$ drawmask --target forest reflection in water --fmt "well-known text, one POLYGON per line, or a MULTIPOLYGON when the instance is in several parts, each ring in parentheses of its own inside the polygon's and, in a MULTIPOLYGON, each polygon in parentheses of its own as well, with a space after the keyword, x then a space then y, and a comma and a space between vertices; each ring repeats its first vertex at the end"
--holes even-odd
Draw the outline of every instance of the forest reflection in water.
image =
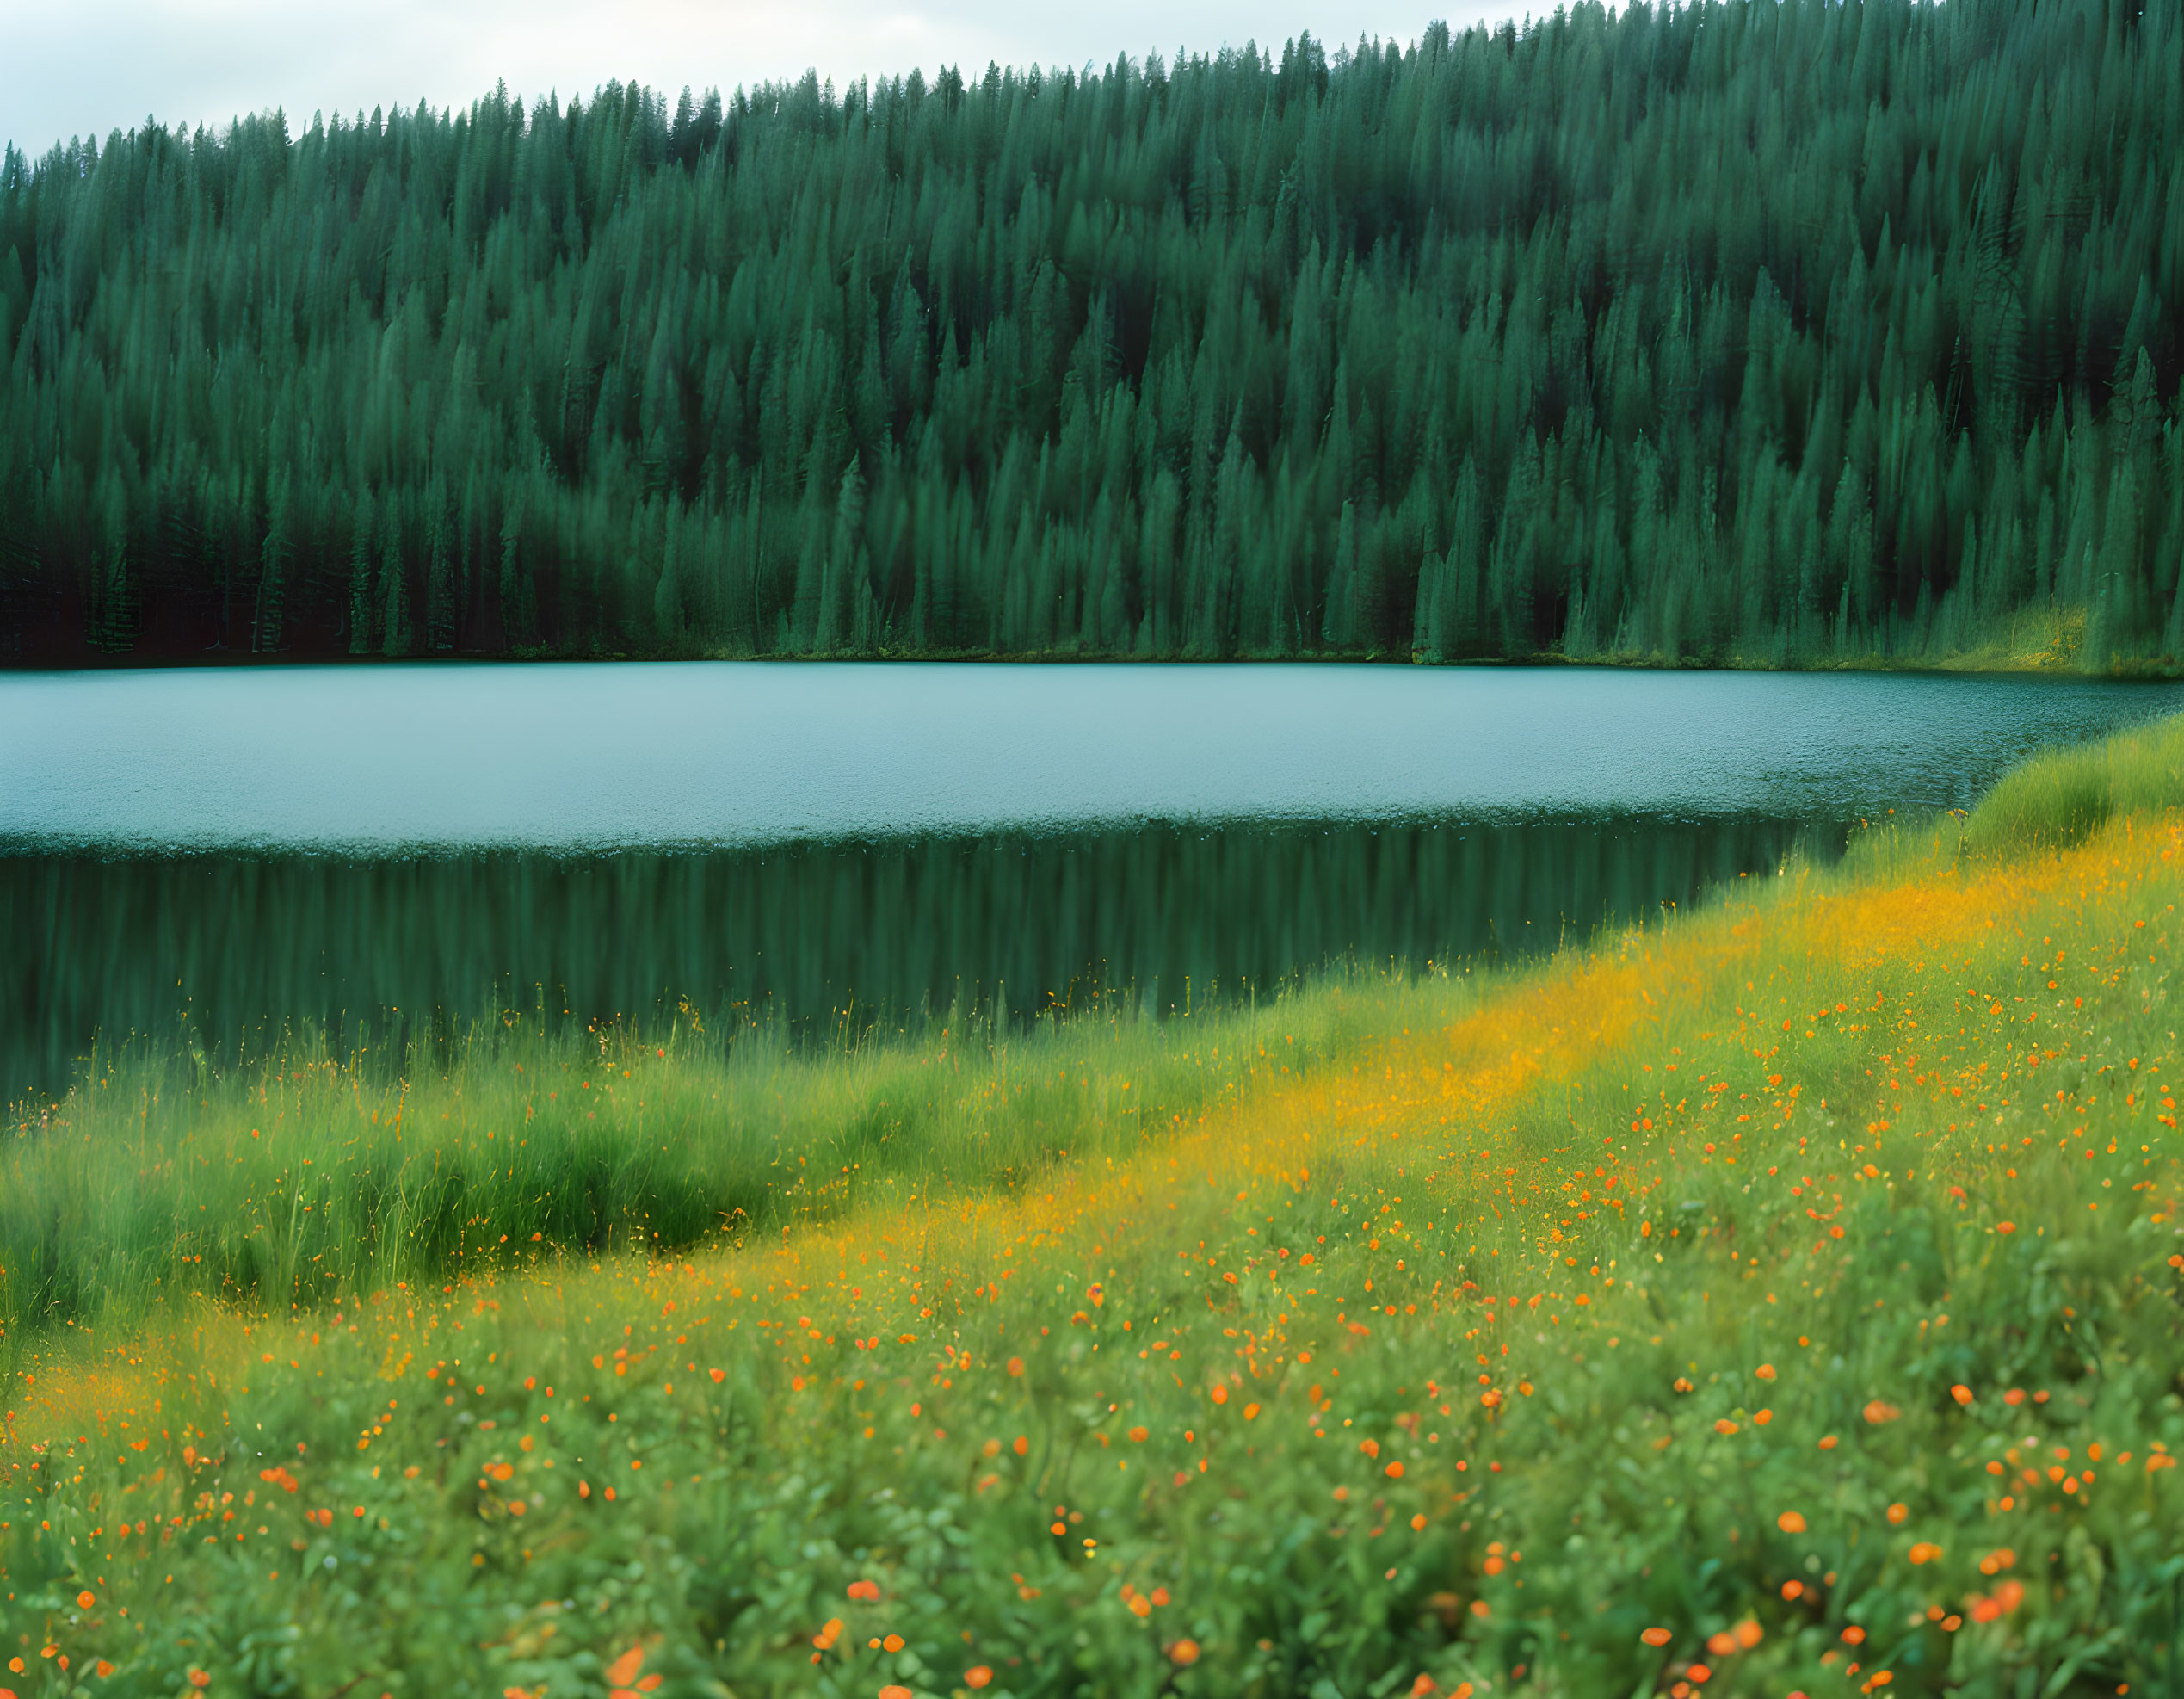
POLYGON ((1775 869, 1800 838, 1823 856, 1841 846, 1842 831, 1776 818, 1621 819, 1493 823, 1169 825, 1062 834, 1009 833, 584 856, 509 850, 367 860, 237 854, 125 857, 47 853, 0 857, 0 917, 13 943, 0 985, 0 1072, 9 1097, 60 1090, 96 1035, 110 1048, 136 1035, 231 1060, 265 1051, 285 1030, 323 1027, 340 1047, 447 1029, 495 1006, 545 1010, 553 1020, 658 1022, 688 1003, 718 1031, 746 1022, 782 1023, 801 1038, 914 1026, 955 1010, 1015 1020, 1120 996, 1165 1014, 1207 999, 1268 994, 1297 976, 1336 965, 1421 967, 1540 952, 1598 927, 1694 903, 1712 885, 1775 869))

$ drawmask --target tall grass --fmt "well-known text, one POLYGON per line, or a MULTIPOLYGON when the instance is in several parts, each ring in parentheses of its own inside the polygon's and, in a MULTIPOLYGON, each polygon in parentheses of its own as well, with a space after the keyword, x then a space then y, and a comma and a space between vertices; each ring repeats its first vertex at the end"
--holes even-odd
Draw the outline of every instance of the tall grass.
POLYGON ((2176 717, 2101 742, 2038 755, 2006 775, 1980 802, 1963 825, 1964 848, 1974 856, 1990 856, 2039 848, 2061 848, 2083 842, 2117 815, 2184 806, 2184 717, 2176 717))
POLYGON ((828 1046, 792 1045, 776 1028, 713 1034, 688 1010, 666 1031, 608 1026, 573 1035, 508 1013, 481 1018, 447 1050, 423 1041, 398 1052, 332 1052, 308 1033, 260 1064, 222 1071, 176 1050, 95 1056, 61 1103, 16 1125, 0 1154, 0 1329, 16 1349, 41 1329, 129 1322, 194 1294, 277 1310, 558 1254, 674 1251, 830 1220, 859 1206, 1020 1187, 1062 1161, 1127 1152, 1278 1080, 1305 1076, 1408 1016, 1441 1020, 1469 995, 1462 976, 1335 975, 1272 1000, 1161 1021, 1128 1003, 1012 1029, 959 1014, 919 1035, 865 1035, 828 1046))

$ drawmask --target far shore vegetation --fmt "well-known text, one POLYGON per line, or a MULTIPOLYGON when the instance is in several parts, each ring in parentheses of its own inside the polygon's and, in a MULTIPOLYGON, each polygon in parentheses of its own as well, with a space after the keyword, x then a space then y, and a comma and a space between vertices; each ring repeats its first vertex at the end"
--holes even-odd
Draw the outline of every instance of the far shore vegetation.
POLYGON ((1260 1007, 921 1034, 818 1053, 713 1045, 688 1025, 558 1037, 483 1024, 451 1054, 286 1055, 228 1072, 179 1056, 118 1059, 14 1130, 0 1158, 0 1311, 9 1370, 0 1449, 0 1685, 41 1694, 1085 1695, 2156 1694, 2177 1678, 2184 1559, 2184 1198, 2174 979, 2184 885, 2184 720, 2025 765, 1969 814, 1878 826, 1826 869, 1792 862, 1702 906, 1508 969, 1324 980, 1260 1007))
POLYGON ((219 131, 145 127, 0 159, 0 664, 457 655, 1537 658, 1772 667, 1949 665, 2174 674, 2184 661, 2183 13, 2133 0, 1705 0, 1692 5, 1559 6, 1533 22, 1328 46, 1308 37, 1074 69, 989 66, 693 95, 610 83, 585 101, 490 94, 462 109, 256 115, 219 131))

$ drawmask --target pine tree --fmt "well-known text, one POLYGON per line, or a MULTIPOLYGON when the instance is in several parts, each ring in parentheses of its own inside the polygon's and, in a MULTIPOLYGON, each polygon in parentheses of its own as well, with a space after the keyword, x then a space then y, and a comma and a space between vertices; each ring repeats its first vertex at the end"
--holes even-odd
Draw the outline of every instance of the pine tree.
POLYGON ((349 581, 350 593, 349 609, 349 652, 355 656, 376 652, 379 646, 381 596, 375 544, 376 514, 372 492, 367 489, 358 492, 351 519, 349 581))
POLYGON ((401 520, 398 504, 391 499, 381 505, 379 511, 381 528, 378 548, 379 576, 384 596, 381 627, 381 652, 391 658, 409 655, 414 647, 401 520))
POLYGON ((265 532, 261 548, 256 604, 252 623, 252 650, 260 653, 275 652, 282 647, 287 580, 293 552, 288 485, 285 476, 276 475, 268 501, 265 532))
POLYGON ((865 652, 1262 653, 1936 660, 1996 644, 2021 615, 2092 623, 2087 665, 2166 653, 2184 531, 2172 468, 2184 355, 2174 24, 2166 15, 2051 0, 1761 9, 1706 0, 1675 12, 1598 9, 1329 55, 1315 43, 1073 73, 785 85, 676 98, 623 84, 527 109, 500 90, 461 114, 403 108, 290 133, 276 115, 0 158, 0 654, 51 662, 99 646, 183 658, 219 645, 361 654, 865 652))

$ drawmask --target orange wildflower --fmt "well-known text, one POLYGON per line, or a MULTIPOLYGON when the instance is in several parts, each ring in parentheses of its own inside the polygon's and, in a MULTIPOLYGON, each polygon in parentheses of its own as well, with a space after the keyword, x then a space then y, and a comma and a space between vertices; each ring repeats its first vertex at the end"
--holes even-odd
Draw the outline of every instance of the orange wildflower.
POLYGON ((1177 1640, 1169 1646, 1168 1654, 1171 1660, 1179 1666, 1187 1667, 1196 1663, 1200 1656, 1200 1647, 1194 1640, 1184 1638, 1177 1640))
POLYGON ((1922 1541, 1913 1545, 1909 1554, 1909 1561, 1915 1565, 1922 1565, 1940 1558, 1942 1554, 1942 1548, 1931 1542, 1922 1541))
POLYGON ((2024 1594, 2023 1585, 2011 1579, 1998 1585, 1992 1597, 1974 1592, 1966 1598, 1967 1613, 1977 1624, 1990 1622, 2014 1609, 2021 1601, 2024 1594))
POLYGON ((1640 1639, 1647 1645, 1657 1648, 1667 1645, 1673 1637, 1669 1630, 1662 1627, 1656 1626, 1648 1628, 1641 1633, 1640 1639))
POLYGON ((1891 1525, 1899 1525, 1907 1519, 1909 1513, 1907 1506, 1899 1502, 1891 1504, 1887 1507, 1886 1515, 1887 1519, 1891 1525))
POLYGON ((1801 1514, 1794 1511, 1782 1512, 1778 1517, 1778 1525, 1785 1533, 1796 1534, 1806 1531, 1807 1523, 1801 1514))
POLYGON ((1970 1406, 1974 1400, 1974 1395, 1968 1387, 1959 1384, 1951 1387, 1952 1396, 1959 1406, 1970 1406))
POLYGON ((982 1689, 990 1684, 993 1677, 993 1672, 990 1666, 981 1665, 973 1666, 966 1671, 964 1677, 965 1684, 973 1690, 982 1689))
POLYGON ((1880 1425, 1898 1418, 1902 1413, 1899 1408, 1877 1398, 1865 1406, 1862 1414, 1870 1424, 1880 1425))

